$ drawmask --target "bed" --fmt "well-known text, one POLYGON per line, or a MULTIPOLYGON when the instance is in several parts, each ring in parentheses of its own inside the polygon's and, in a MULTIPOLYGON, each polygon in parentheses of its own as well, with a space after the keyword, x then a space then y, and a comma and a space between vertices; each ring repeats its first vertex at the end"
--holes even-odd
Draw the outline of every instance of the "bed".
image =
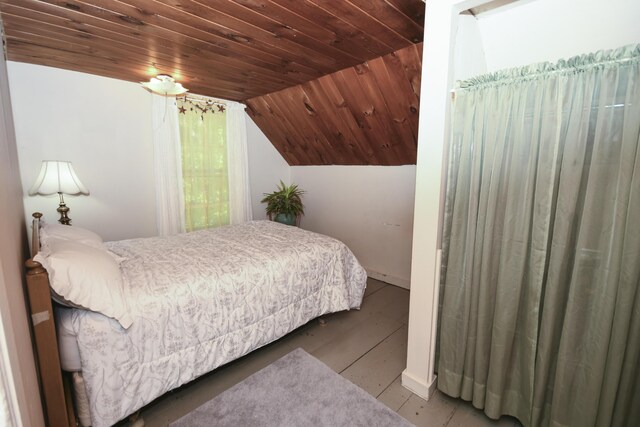
MULTIPOLYGON (((63 425, 73 421, 68 395, 64 399, 64 380, 60 372, 62 367, 74 371, 80 369, 87 393, 92 424, 96 427, 112 425, 167 392, 281 337, 313 319, 326 313, 359 308, 366 284, 366 273, 348 248, 333 238, 269 221, 254 221, 248 223, 166 237, 134 239, 105 243, 103 248, 116 262, 122 277, 122 289, 126 310, 98 312, 80 308, 55 308, 58 324, 64 328, 64 340, 60 341, 63 358, 59 358, 49 286, 71 275, 56 269, 52 264, 56 254, 47 249, 28 261, 28 286, 35 338, 49 425, 63 425)), ((80 275, 84 281, 99 267, 90 266, 80 275)), ((63 295, 53 292, 63 303, 71 293, 64 289, 63 295)), ((40 227, 38 215, 34 221, 35 237, 40 227)), ((34 248, 39 248, 39 238, 34 237, 34 248)))

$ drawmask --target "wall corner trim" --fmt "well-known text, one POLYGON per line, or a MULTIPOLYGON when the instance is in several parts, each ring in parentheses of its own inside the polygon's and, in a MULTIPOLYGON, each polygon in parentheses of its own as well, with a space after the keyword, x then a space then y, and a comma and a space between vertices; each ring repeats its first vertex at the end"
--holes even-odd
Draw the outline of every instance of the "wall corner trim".
POLYGON ((366 272, 368 277, 394 285, 406 289, 410 289, 410 279, 403 278, 378 272, 371 269, 367 267, 365 267, 366 272))
POLYGON ((434 375, 431 383, 428 383, 410 373, 406 368, 402 373, 402 386, 409 390, 420 397, 428 401, 433 395, 435 391, 437 383, 437 376, 434 375))

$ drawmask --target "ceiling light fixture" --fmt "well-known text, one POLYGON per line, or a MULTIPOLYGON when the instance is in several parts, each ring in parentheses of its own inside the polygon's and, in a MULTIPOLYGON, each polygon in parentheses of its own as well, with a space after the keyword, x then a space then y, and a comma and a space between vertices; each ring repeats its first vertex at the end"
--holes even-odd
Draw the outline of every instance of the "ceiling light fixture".
POLYGON ((178 96, 185 93, 189 90, 185 88, 179 83, 176 83, 173 77, 169 75, 164 74, 160 74, 155 77, 151 78, 149 82, 141 82, 141 85, 147 90, 154 93, 164 96, 178 96))

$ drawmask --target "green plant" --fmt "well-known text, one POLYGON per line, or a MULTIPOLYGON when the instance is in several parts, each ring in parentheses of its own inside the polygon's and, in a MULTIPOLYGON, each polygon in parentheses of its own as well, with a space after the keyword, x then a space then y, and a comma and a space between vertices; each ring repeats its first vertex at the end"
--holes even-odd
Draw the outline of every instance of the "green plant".
POLYGON ((301 197, 304 191, 298 188, 297 184, 292 184, 288 186, 281 180, 277 190, 271 193, 264 193, 264 197, 260 203, 267 203, 266 210, 267 215, 271 218, 280 214, 297 216, 304 215, 304 206, 302 202, 301 197))

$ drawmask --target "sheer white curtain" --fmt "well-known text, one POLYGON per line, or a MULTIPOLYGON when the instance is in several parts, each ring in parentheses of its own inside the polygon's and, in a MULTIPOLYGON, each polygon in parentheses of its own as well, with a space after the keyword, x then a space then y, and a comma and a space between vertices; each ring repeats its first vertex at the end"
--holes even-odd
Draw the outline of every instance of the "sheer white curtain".
MULTIPOLYGON (((185 206, 181 155, 180 128, 176 100, 152 94, 153 110, 153 127, 154 163, 156 191, 156 202, 158 234, 162 236, 185 232, 185 206)), ((247 139, 244 105, 233 101, 224 101, 226 108, 226 122, 230 223, 235 224, 251 220, 252 216, 248 170, 247 139)))
POLYGON ((163 236, 185 232, 183 182, 182 177, 180 135, 176 103, 175 99, 152 94, 152 114, 155 182, 156 192, 156 210, 158 234, 163 236))
POLYGON ((248 167, 247 142, 246 122, 244 109, 245 105, 232 101, 226 101, 227 139, 229 183, 230 221, 233 224, 245 222, 252 219, 252 208, 250 194, 248 167))

